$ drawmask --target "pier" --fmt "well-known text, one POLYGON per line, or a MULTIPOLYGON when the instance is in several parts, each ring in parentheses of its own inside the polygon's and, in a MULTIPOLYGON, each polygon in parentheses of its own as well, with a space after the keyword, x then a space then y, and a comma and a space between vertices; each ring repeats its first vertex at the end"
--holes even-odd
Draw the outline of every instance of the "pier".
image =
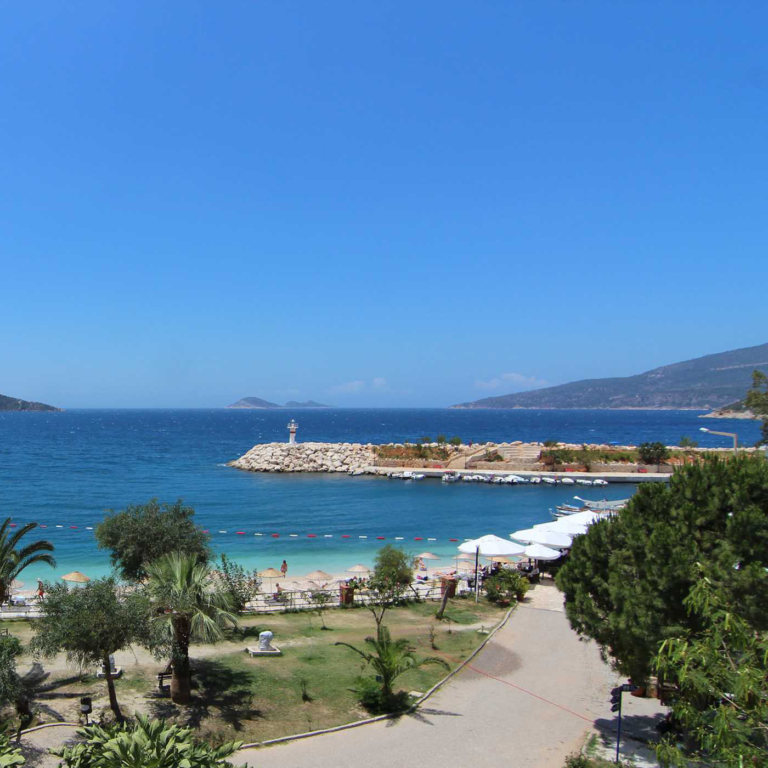
POLYGON ((560 480, 564 478, 594 480, 598 479, 604 480, 610 484, 625 483, 630 483, 634 484, 656 482, 668 482, 672 473, 604 472, 600 473, 571 471, 567 472, 520 470, 502 470, 472 469, 468 470, 424 467, 395 467, 367 466, 364 471, 368 474, 381 475, 385 476, 395 472, 399 473, 408 472, 418 473, 429 477, 440 478, 447 472, 451 474, 466 475, 480 475, 498 477, 516 476, 528 478, 535 477, 544 477, 560 480))

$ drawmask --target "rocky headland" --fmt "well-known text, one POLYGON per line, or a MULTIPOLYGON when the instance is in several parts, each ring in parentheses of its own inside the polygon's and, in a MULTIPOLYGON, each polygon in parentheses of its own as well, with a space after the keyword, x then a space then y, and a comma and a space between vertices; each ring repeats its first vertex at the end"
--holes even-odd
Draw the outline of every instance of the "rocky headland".
POLYGON ((229 463, 229 466, 249 471, 262 472, 350 472, 363 471, 374 463, 374 446, 371 444, 306 442, 293 444, 285 443, 269 443, 256 445, 240 458, 229 463))

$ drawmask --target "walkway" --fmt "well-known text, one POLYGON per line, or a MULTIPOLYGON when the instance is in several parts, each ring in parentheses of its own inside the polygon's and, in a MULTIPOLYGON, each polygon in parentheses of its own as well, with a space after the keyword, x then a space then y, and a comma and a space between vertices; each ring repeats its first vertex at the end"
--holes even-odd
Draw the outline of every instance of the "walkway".
MULTIPOLYGON (((594 644, 580 641, 569 627, 562 609, 562 597, 552 585, 537 585, 528 604, 519 607, 505 627, 499 631, 475 660, 413 715, 335 733, 239 753, 244 763, 261 768, 296 768, 304 765, 319 768, 389 768, 405 764, 426 768, 464 768, 468 765, 496 764, 545 768, 562 768, 566 756, 580 749, 585 737, 595 726, 610 733, 615 727, 615 719, 610 711, 609 690, 617 681, 616 675, 602 662, 594 644)), ((625 729, 641 728, 650 733, 659 709, 657 703, 625 697, 625 729)))

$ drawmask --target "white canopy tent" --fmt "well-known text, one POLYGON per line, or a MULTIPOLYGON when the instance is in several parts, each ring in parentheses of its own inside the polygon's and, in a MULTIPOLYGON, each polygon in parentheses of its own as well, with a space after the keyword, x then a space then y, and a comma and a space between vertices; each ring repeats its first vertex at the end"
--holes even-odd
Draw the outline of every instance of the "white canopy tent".
POLYGON ((458 546, 459 551, 465 554, 474 554, 475 558, 475 593, 476 603, 479 599, 479 581, 478 577, 479 559, 481 555, 486 557, 501 556, 511 556, 522 555, 525 551, 525 547, 520 544, 511 541, 494 535, 486 535, 474 540, 467 541, 458 546))
POLYGON ((525 548, 525 556, 535 560, 539 560, 550 561, 558 559, 563 555, 559 551, 540 544, 532 544, 525 548))
POLYGON ((569 549, 572 545, 572 537, 566 533, 534 528, 521 530, 510 534, 511 539, 527 544, 539 544, 558 549, 569 549))

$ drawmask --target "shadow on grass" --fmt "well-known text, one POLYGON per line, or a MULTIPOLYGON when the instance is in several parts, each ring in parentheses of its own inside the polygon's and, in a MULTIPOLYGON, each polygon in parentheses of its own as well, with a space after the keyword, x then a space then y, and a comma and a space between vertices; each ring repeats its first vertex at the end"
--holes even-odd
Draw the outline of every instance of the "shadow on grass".
POLYGON ((254 697, 253 688, 256 681, 255 675, 247 670, 236 670, 213 659, 199 659, 194 662, 193 686, 191 702, 184 708, 179 707, 167 699, 152 701, 150 705, 154 717, 183 719, 186 725, 198 729, 209 718, 217 717, 236 731, 243 730, 243 722, 263 718, 262 711, 252 708, 252 702, 254 697))

